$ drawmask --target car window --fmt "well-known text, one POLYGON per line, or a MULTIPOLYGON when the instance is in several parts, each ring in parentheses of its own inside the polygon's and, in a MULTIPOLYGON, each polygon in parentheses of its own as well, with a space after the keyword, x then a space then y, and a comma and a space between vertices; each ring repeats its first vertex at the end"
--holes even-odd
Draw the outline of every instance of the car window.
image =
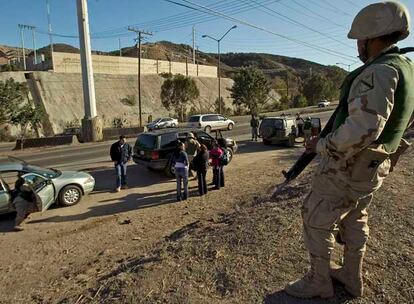
POLYGON ((213 139, 210 135, 202 131, 198 131, 200 132, 196 132, 196 134, 195 134, 198 139, 211 140, 213 139))
POLYGON ((219 121, 224 121, 227 119, 223 116, 219 115, 218 118, 219 121))
POLYGON ((156 136, 149 134, 140 134, 137 139, 136 144, 137 145, 142 149, 154 149, 156 146, 156 136))
POLYGON ((284 129, 284 123, 283 119, 264 119, 261 124, 261 127, 273 127, 277 129, 284 129))
POLYGON ((160 137, 160 148, 162 149, 171 147, 175 147, 177 143, 178 135, 177 133, 169 133, 165 134, 162 134, 160 137))
POLYGON ((33 165, 25 165, 24 170, 27 172, 34 173, 42 176, 46 178, 55 178, 61 175, 61 172, 57 170, 53 169, 49 169, 40 167, 33 165))
POLYGON ((218 115, 205 115, 207 116, 203 116, 202 121, 217 121, 219 120, 218 115))
POLYGON ((199 122, 200 118, 200 116, 192 116, 189 118, 189 122, 199 122))
POLYGON ((36 191, 40 190, 42 188, 46 185, 46 179, 38 175, 29 173, 22 176, 33 188, 36 191))

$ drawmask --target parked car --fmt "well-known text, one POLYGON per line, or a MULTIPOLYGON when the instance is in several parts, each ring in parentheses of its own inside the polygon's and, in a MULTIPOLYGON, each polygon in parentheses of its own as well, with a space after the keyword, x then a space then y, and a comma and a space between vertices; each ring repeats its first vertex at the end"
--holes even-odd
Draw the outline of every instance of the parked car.
POLYGON ((197 140, 201 143, 205 144, 210 151, 212 147, 213 140, 217 140, 221 146, 226 148, 229 153, 229 162, 232 159, 234 154, 237 150, 237 145, 235 141, 227 138, 223 138, 221 132, 217 131, 215 138, 203 130, 188 128, 174 128, 170 129, 165 129, 149 131, 139 134, 133 149, 133 159, 135 163, 142 165, 151 170, 155 170, 164 171, 169 176, 174 176, 174 169, 172 166, 172 154, 176 148, 178 140, 185 141, 189 132, 193 132, 197 140))
POLYGON ((38 194, 42 201, 42 211, 44 211, 56 202, 63 206, 72 206, 80 202, 83 195, 87 195, 93 191, 95 184, 94 178, 88 173, 80 171, 61 171, 54 169, 49 169, 40 167, 22 162, 0 163, 0 214, 4 213, 8 213, 13 211, 10 204, 11 192, 12 190, 6 181, 5 176, 10 176, 16 179, 18 174, 32 185, 34 189, 38 194))
POLYGON ((265 145, 276 144, 285 144, 290 147, 294 147, 296 137, 298 136, 298 132, 296 124, 296 119, 293 117, 267 117, 263 119, 260 125, 259 129, 259 133, 265 145))
MULTIPOLYGON (((282 117, 267 117, 263 119, 260 125, 259 129, 259 133, 265 145, 276 144, 283 144, 289 147, 294 147, 296 140, 299 136, 295 118, 288 116, 284 116, 282 117)), ((320 118, 313 117, 311 120, 312 130, 313 130, 312 134, 315 135, 319 134, 321 131, 321 123, 320 118)))
POLYGON ((187 127, 192 128, 198 128, 203 130, 209 133, 213 130, 231 130, 234 128, 235 122, 222 115, 216 114, 200 114, 198 115, 194 115, 189 118, 187 125, 187 127))
POLYGON ((318 102, 318 106, 319 108, 328 107, 330 104, 330 102, 326 100, 322 100, 318 102))
POLYGON ((166 117, 168 118, 159 118, 148 124, 147 125, 148 130, 159 129, 173 127, 177 127, 178 125, 178 121, 177 119, 166 117))

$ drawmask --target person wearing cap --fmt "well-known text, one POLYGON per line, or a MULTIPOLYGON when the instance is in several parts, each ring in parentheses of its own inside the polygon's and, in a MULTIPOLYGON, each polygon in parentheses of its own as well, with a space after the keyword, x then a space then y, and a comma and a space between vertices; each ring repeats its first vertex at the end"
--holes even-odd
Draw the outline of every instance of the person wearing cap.
POLYGON ((127 189, 127 177, 126 173, 127 169, 127 163, 131 160, 132 154, 132 149, 130 145, 125 141, 126 137, 123 135, 121 135, 118 141, 112 144, 110 150, 110 155, 111 159, 114 163, 116 174, 116 186, 115 191, 118 192, 122 189, 127 189))
POLYGON ((311 270, 302 278, 287 285, 285 291, 291 295, 303 298, 319 297, 328 298, 334 295, 331 277, 343 283, 347 291, 355 297, 363 296, 363 282, 362 271, 364 254, 369 233, 368 224, 368 209, 374 194, 381 186, 384 179, 392 169, 404 143, 402 136, 409 124, 414 110, 414 63, 403 54, 407 51, 399 48, 394 44, 410 35, 410 19, 408 9, 400 3, 387 1, 372 4, 362 9, 354 20, 348 38, 357 40, 359 58, 365 64, 349 74, 342 85, 339 105, 335 115, 335 121, 331 132, 324 138, 313 137, 307 145, 308 151, 317 152, 322 158, 313 178, 311 189, 302 206, 305 245, 310 255, 311 270), (343 263, 342 268, 335 264, 330 265, 330 256, 336 241, 344 244, 343 263))

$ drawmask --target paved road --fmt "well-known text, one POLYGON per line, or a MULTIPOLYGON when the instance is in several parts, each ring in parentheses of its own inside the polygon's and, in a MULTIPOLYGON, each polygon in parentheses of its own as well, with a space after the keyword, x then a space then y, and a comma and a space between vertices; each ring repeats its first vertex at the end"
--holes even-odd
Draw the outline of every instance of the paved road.
MULTIPOLYGON (((28 162, 46 167, 52 167, 63 170, 79 170, 94 167, 99 163, 110 161, 109 156, 109 149, 112 141, 96 143, 89 143, 76 146, 67 146, 41 149, 26 151, 11 151, 14 145, 9 143, 0 145, 0 163, 8 161, 6 156, 9 155, 23 159, 28 162)), ((250 139, 250 129, 248 117, 237 119, 238 122, 232 131, 223 132, 224 136, 232 138, 239 142, 243 145, 242 141, 246 141, 250 139)), ((324 125, 332 113, 332 111, 312 114, 308 116, 320 117, 324 125)), ((132 138, 127 141, 133 146, 135 139, 132 138)))

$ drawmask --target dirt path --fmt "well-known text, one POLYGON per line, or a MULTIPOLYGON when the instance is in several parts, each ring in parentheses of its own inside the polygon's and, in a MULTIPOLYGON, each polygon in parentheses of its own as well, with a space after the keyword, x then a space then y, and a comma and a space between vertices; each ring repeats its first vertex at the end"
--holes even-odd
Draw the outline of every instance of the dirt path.
MULTIPOLYGON (((366 282, 366 298, 352 300, 341 286, 335 286, 336 298, 323 302, 319 300, 302 301, 288 297, 282 290, 286 283, 302 275, 308 265, 306 252, 303 246, 300 213, 300 204, 308 190, 312 171, 308 171, 276 201, 262 201, 259 196, 280 180, 279 172, 290 165, 302 149, 278 149, 247 142, 226 171, 226 187, 219 191, 211 191, 204 200, 194 196, 185 202, 175 203, 174 182, 136 167, 131 167, 129 174, 132 188, 122 193, 109 193, 113 182, 113 169, 100 170, 93 173, 99 181, 97 192, 76 207, 50 210, 42 215, 35 215, 23 233, 4 232, 0 237, 0 255, 0 303, 267 303, 414 303, 414 212, 413 203, 414 176, 413 149, 403 157, 396 171, 387 179, 370 208, 370 223, 371 231, 364 275, 366 282)), ((3 219, 0 229, 7 230, 7 220, 3 219)), ((341 248, 336 248, 335 259, 341 248)), ((191 181, 192 192, 196 190, 191 181)))
MULTIPOLYGON (((131 189, 118 193, 111 193, 114 177, 112 168, 92 172, 98 181, 97 191, 76 206, 69 208, 58 208, 49 210, 43 214, 34 214, 26 226, 26 230, 20 233, 8 232, 12 226, 12 219, 3 216, 0 225, 0 244, 0 277, 3 282, 0 287, 1 303, 53 303, 71 296, 78 291, 94 286, 96 279, 107 273, 108 269, 115 268, 133 258, 140 257, 144 258, 161 241, 176 230, 198 220, 210 220, 230 211, 243 202, 248 201, 269 185, 270 181, 279 179, 277 172, 289 165, 286 160, 299 153, 300 149, 280 149, 265 147, 259 143, 249 143, 244 146, 226 171, 227 184, 223 190, 210 192, 206 198, 191 197, 187 202, 175 203, 175 182, 136 166, 130 166, 129 176, 131 189)), ((190 185, 195 196, 196 182, 191 180, 190 185)))

